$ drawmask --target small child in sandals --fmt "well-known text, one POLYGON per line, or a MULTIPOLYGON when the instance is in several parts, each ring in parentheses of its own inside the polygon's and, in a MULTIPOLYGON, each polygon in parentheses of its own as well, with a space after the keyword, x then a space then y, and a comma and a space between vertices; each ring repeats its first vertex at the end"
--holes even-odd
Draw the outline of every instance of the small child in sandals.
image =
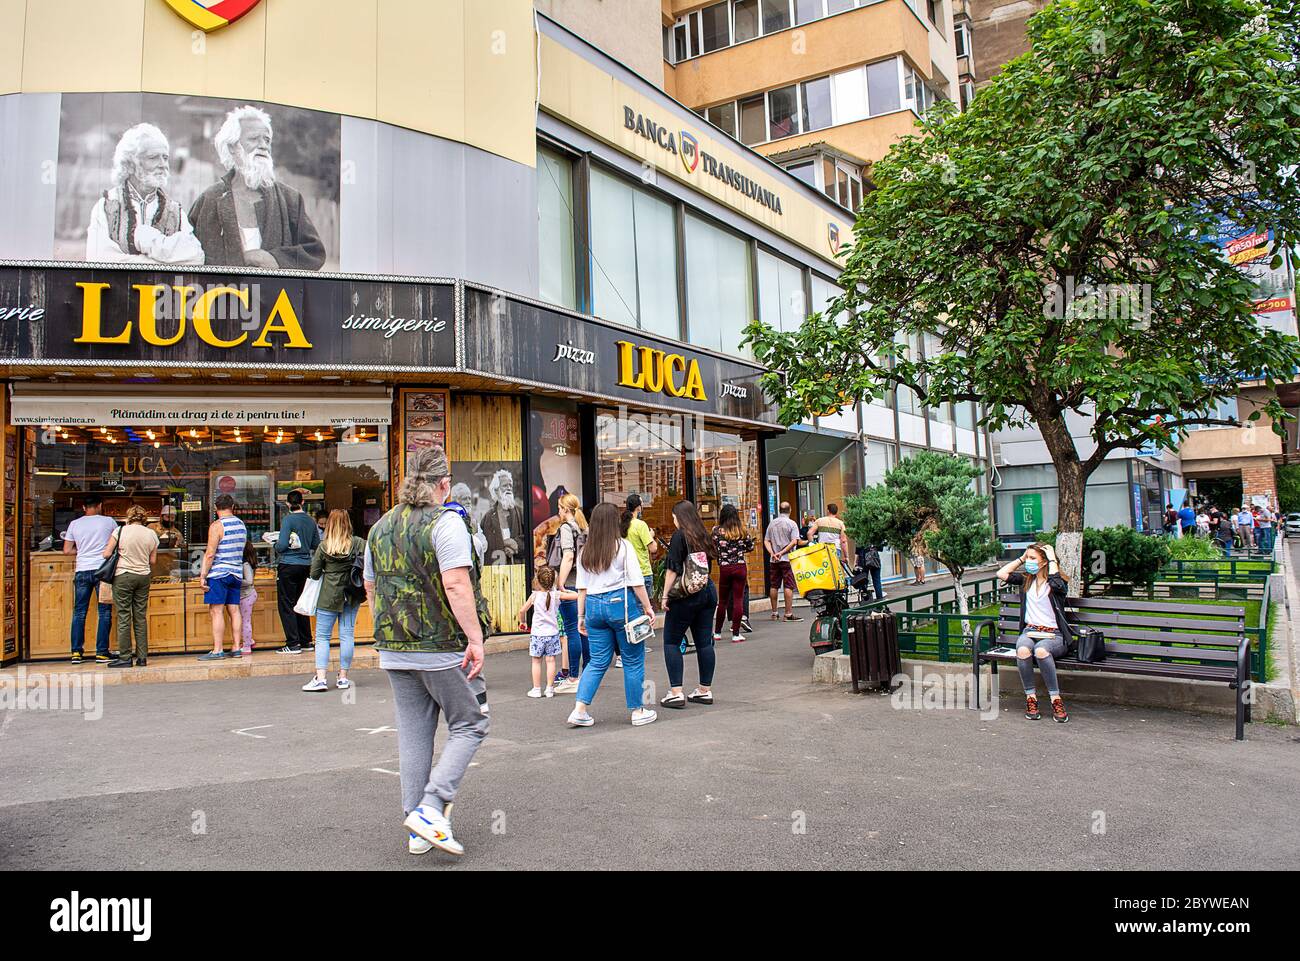
POLYGON ((578 600, 576 591, 555 590, 556 572, 552 567, 541 566, 536 571, 533 583, 533 592, 518 613, 518 622, 521 629, 527 629, 526 616, 529 610, 533 610, 533 617, 529 647, 532 664, 532 687, 526 695, 531 698, 553 697, 557 657, 561 650, 561 640, 558 623, 558 607, 561 600, 578 600), (542 684, 544 658, 546 687, 543 692, 542 684))

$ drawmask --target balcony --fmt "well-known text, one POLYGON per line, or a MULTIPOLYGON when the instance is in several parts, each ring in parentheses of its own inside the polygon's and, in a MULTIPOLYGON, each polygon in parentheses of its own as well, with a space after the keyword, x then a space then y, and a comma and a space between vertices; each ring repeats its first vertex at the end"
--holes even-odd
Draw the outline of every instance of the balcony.
POLYGON ((885 156, 893 144, 901 137, 915 132, 916 115, 909 109, 844 124, 820 129, 755 145, 753 149, 767 156, 792 152, 806 146, 825 143, 844 153, 871 163, 885 156))
POLYGON ((759 90, 765 90, 902 53, 929 79, 931 58, 928 30, 904 0, 881 0, 883 2, 733 45, 676 64, 672 84, 676 99, 692 108, 734 99, 759 90))

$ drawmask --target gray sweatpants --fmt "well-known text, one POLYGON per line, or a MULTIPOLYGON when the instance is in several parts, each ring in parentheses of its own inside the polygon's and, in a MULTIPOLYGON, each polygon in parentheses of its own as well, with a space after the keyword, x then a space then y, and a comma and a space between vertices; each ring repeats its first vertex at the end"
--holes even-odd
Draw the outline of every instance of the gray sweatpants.
POLYGON ((461 781, 479 746, 489 731, 489 717, 483 713, 477 695, 481 679, 470 682, 460 668, 441 670, 386 670, 393 693, 397 726, 403 811, 408 814, 422 803, 442 810, 453 801, 461 781), (433 762, 435 735, 440 714, 446 719, 449 735, 435 766, 433 762))

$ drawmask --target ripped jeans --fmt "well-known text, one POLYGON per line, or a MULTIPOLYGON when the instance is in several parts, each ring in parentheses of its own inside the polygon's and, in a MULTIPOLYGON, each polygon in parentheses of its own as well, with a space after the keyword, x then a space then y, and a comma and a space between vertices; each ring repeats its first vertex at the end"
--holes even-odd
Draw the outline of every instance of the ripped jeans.
POLYGON ((1016 663, 1026 695, 1036 696, 1036 686, 1034 678, 1034 662, 1036 661, 1047 685, 1049 697, 1054 698, 1060 694, 1056 669, 1055 658, 1062 656, 1067 652, 1066 643, 1058 631, 1049 638, 1033 638, 1026 632, 1020 635, 1016 644, 1017 659, 1016 663))

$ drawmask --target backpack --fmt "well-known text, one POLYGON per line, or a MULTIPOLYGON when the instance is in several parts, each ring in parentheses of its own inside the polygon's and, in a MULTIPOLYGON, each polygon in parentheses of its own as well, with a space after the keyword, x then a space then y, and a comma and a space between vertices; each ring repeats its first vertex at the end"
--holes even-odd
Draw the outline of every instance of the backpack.
POLYGON ((863 566, 868 569, 877 569, 881 568, 881 559, 878 551, 874 548, 867 548, 864 554, 863 566))
POLYGON ((675 581, 670 592, 670 599, 680 599, 697 594, 710 582, 709 571, 709 558, 707 553, 702 551, 694 552, 687 551, 686 556, 681 574, 675 581))
POLYGON ((573 531, 575 550, 574 564, 576 569, 577 558, 585 547, 588 535, 586 531, 582 531, 576 524, 568 523, 555 532, 547 536, 545 542, 545 555, 546 565, 558 572, 562 564, 563 554, 560 532, 566 525, 573 531))

